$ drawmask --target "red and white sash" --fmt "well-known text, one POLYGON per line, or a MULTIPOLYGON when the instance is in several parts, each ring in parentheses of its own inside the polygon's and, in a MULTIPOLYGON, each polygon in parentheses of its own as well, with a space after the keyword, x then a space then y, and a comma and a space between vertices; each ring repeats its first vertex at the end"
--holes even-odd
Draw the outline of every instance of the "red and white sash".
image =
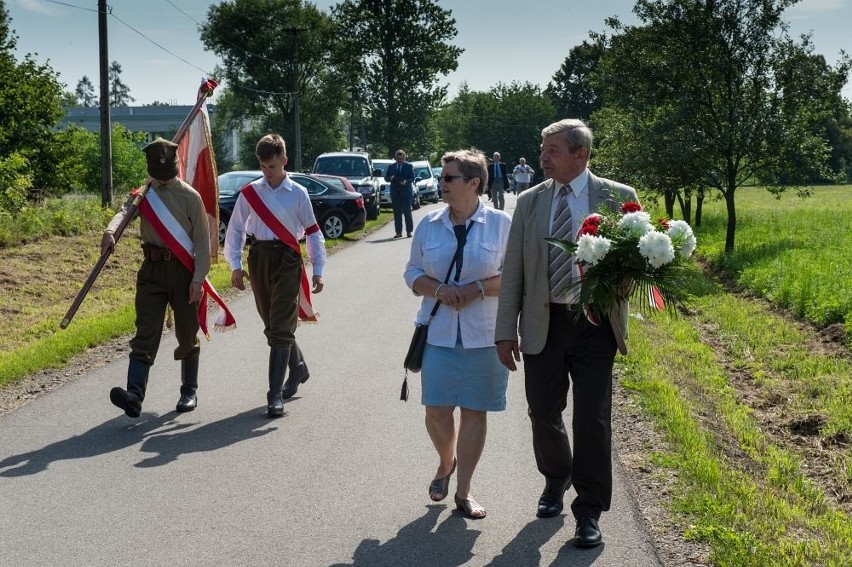
MULTIPOLYGON (((139 205, 139 212, 158 234, 172 254, 176 256, 182 264, 190 273, 194 273, 194 246, 191 238, 170 212, 165 204, 154 191, 149 189, 139 205)), ((205 277, 202 286, 203 293, 198 312, 198 316, 200 328, 206 337, 210 338, 207 321, 208 299, 211 299, 220 306, 221 310, 214 323, 214 330, 223 332, 236 328, 236 320, 210 281, 205 277)))
MULTIPOLYGON (((241 190, 251 208, 269 229, 284 243, 290 247, 301 257, 301 249, 297 240, 284 225, 280 219, 284 217, 283 208, 280 203, 271 199, 265 199, 263 195, 255 190, 254 185, 250 184, 241 190)), ((301 321, 316 322, 318 318, 318 314, 314 312, 310 298, 310 287, 303 261, 301 267, 301 279, 299 297, 299 311, 298 316, 301 321)), ((306 228, 306 234, 308 235, 320 230, 318 224, 306 228)))

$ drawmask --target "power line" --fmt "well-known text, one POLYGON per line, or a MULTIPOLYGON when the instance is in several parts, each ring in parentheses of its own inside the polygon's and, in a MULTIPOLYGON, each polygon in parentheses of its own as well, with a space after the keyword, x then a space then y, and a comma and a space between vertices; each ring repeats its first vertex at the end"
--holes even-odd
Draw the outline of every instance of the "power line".
POLYGON ((55 4, 69 7, 81 10, 95 12, 97 13, 99 10, 95 9, 88 8, 54 0, 44 0, 44 1, 55 4))

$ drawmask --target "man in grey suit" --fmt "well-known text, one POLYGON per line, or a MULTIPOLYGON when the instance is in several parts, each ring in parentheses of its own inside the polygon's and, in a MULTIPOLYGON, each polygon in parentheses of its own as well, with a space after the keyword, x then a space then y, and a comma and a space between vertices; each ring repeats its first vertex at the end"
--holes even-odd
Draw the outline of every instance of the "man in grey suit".
POLYGON ((574 238, 584 218, 602 205, 616 211, 624 201, 638 201, 635 190, 625 185, 597 177, 587 169, 593 141, 592 132, 582 120, 566 119, 543 128, 540 163, 547 180, 518 196, 505 255, 495 335, 498 355, 502 364, 514 371, 523 351, 526 396, 533 434, 533 446, 538 469, 545 478, 545 487, 538 504, 537 516, 552 517, 562 513, 564 493, 573 482, 577 495, 570 508, 577 522, 573 544, 579 547, 595 547, 603 541, 597 520, 610 507, 612 487, 611 439, 612 371, 616 350, 626 355, 627 301, 619 302, 600 324, 589 323, 574 295, 559 294, 567 282, 580 277, 574 258, 547 243, 544 237, 574 238), (562 417, 570 384, 573 383, 573 451, 562 417))

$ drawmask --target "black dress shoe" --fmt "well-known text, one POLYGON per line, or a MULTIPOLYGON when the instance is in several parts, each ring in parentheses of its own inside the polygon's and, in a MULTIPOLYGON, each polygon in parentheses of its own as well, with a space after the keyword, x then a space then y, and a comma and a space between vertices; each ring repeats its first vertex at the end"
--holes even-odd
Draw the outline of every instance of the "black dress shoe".
POLYGON ((180 398, 176 406, 176 412, 189 412, 195 410, 197 406, 197 395, 194 393, 183 393, 180 398))
POLYGON ((597 520, 590 517, 580 517, 577 521, 575 535, 573 542, 576 547, 583 548, 590 548, 598 546, 602 543, 602 535, 597 520))
POLYGON ((141 414, 141 401, 138 396, 119 387, 113 387, 110 392, 110 399, 113 404, 123 410, 128 417, 135 418, 139 418, 141 414))
POLYGON ((564 494, 570 485, 570 479, 547 479, 545 488, 538 502, 537 517, 542 518, 553 517, 559 515, 563 510, 563 502, 564 494))

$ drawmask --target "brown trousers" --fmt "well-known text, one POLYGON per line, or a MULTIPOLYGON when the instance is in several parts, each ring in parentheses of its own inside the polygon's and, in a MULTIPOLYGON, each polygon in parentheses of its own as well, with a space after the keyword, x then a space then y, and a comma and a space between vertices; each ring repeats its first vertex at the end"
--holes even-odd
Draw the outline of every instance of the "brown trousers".
POLYGON ((189 288, 193 275, 173 256, 172 259, 156 261, 146 258, 137 273, 135 304, 136 316, 136 333, 130 342, 131 351, 130 358, 138 359, 152 365, 157 355, 163 330, 167 305, 171 306, 174 312, 175 332, 178 344, 174 352, 175 361, 197 356, 200 351, 200 342, 197 336, 199 328, 197 303, 189 304, 189 288))
POLYGON ((301 255, 282 242, 277 241, 256 241, 252 243, 248 255, 249 277, 258 312, 265 326, 264 331, 269 347, 290 347, 294 341, 298 315, 298 300, 303 262, 301 255))

